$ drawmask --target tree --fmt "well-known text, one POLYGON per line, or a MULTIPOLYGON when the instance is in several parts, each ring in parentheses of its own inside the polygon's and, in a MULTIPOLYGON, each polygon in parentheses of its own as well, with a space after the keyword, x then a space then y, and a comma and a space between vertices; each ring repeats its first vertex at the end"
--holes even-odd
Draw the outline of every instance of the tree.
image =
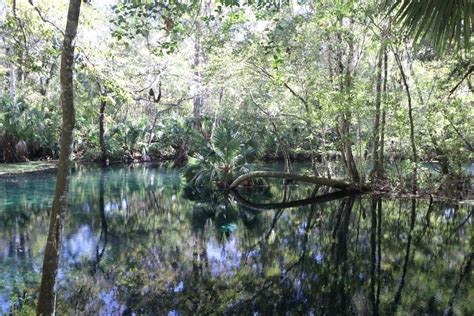
POLYGON ((55 294, 54 289, 58 268, 65 216, 67 208, 67 202, 69 186, 69 180, 71 172, 71 156, 73 140, 73 134, 75 123, 74 93, 73 82, 74 42, 77 32, 81 4, 81 0, 70 0, 69 5, 62 49, 60 74, 61 94, 60 100, 63 118, 60 141, 60 152, 55 193, 50 218, 49 232, 44 257, 40 290, 37 308, 37 315, 52 315, 55 311, 55 294))

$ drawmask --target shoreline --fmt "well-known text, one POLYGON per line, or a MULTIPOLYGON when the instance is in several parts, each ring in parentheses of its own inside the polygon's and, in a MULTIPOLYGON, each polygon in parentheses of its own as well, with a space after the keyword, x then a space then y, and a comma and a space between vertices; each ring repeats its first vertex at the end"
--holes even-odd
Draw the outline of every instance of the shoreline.
MULTIPOLYGON (((472 195, 470 194, 462 198, 453 196, 448 196, 442 193, 432 192, 422 192, 415 195, 407 192, 388 189, 386 186, 379 186, 365 193, 370 195, 394 198, 400 198, 433 199, 433 201, 441 201, 458 203, 470 206, 474 206, 474 200, 472 195)), ((17 163, 4 163, 0 164, 0 178, 9 177, 20 175, 38 173, 56 170, 57 168, 57 160, 45 161, 33 161, 17 163)), ((160 164, 169 160, 156 160, 151 162, 133 162, 129 163, 120 161, 114 161, 109 164, 112 165, 117 165, 121 164, 125 166, 132 164, 144 165, 149 164, 160 164)), ((95 165, 99 167, 102 165, 96 162, 78 161, 73 161, 74 164, 87 165, 95 165)), ((72 170, 76 169, 73 165, 72 170)))
POLYGON ((0 164, 0 177, 14 176, 17 175, 28 174, 46 171, 49 171, 57 169, 57 161, 28 161, 30 162, 12 163, 4 163, 0 164))

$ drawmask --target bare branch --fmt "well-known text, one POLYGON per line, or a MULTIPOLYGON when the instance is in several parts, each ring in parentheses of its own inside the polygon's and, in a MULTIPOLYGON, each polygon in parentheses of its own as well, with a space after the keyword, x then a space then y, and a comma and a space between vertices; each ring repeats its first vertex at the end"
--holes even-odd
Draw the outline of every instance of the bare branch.
POLYGON ((460 81, 451 89, 449 93, 448 98, 448 100, 451 96, 457 89, 466 78, 473 72, 474 72, 474 65, 471 65, 466 73, 460 81))
MULTIPOLYGON (((291 92, 293 96, 294 96, 300 100, 302 102, 306 109, 308 109, 308 104, 307 100, 300 95, 286 82, 285 83, 284 81, 283 86, 291 92)), ((257 68, 259 71, 270 79, 274 81, 276 81, 275 77, 265 69, 262 67, 254 63, 250 62, 249 63, 249 64, 257 68)))
POLYGON ((35 10, 38 14, 41 20, 46 23, 51 25, 52 26, 59 32, 64 36, 64 31, 61 29, 55 24, 49 20, 44 17, 41 11, 38 7, 34 5, 33 0, 28 0, 28 1, 30 4, 35 10))

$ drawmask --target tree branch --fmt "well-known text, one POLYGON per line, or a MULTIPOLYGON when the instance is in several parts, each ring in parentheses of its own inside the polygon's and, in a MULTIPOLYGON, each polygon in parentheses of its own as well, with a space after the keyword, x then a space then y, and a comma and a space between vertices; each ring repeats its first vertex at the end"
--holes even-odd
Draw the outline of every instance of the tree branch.
POLYGON ((448 98, 448 100, 451 96, 457 89, 466 78, 473 72, 474 72, 474 65, 471 65, 466 73, 460 81, 451 89, 449 93, 448 98))
POLYGON ((34 5, 33 0, 28 0, 28 1, 30 4, 38 14, 41 20, 46 23, 51 25, 52 26, 64 36, 64 31, 62 30, 56 25, 55 24, 44 17, 41 11, 38 7, 34 5))
POLYGON ((242 183, 246 181, 250 180, 254 178, 275 178, 286 179, 310 183, 314 184, 327 186, 347 191, 354 192, 359 192, 371 190, 368 186, 351 183, 346 182, 342 180, 330 179, 321 177, 305 175, 296 174, 284 172, 262 171, 255 171, 240 176, 231 183, 230 189, 238 187, 242 183))
MULTIPOLYGON (((285 83, 284 81, 283 86, 291 92, 293 96, 294 96, 300 100, 302 102, 306 109, 308 109, 308 104, 307 100, 300 95, 286 82, 285 83)), ((260 66, 251 62, 248 63, 253 66, 259 70, 262 73, 269 78, 274 81, 276 81, 274 76, 267 71, 267 70, 260 66)))

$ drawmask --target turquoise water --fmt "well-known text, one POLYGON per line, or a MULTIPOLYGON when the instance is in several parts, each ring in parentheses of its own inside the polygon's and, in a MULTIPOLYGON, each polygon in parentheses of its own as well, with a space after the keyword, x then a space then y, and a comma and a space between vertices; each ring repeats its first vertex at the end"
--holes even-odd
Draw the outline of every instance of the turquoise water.
MULTIPOLYGON (((318 203, 318 198, 306 199, 324 194, 310 186, 283 185, 277 182, 273 186, 241 191, 233 195, 222 192, 197 191, 186 187, 177 170, 139 165, 134 167, 78 167, 73 173, 57 289, 57 307, 59 315, 76 313, 109 315, 282 314, 334 315, 339 314, 439 314, 448 313, 474 315, 474 289, 471 272, 473 254, 472 207, 420 200, 378 198, 369 196, 332 196, 328 202, 318 203), (299 200, 305 200, 296 207, 284 208, 299 200)), ((43 173, 0 178, 0 314, 14 313, 35 303, 49 221, 48 213, 54 189, 55 173, 43 173)))

